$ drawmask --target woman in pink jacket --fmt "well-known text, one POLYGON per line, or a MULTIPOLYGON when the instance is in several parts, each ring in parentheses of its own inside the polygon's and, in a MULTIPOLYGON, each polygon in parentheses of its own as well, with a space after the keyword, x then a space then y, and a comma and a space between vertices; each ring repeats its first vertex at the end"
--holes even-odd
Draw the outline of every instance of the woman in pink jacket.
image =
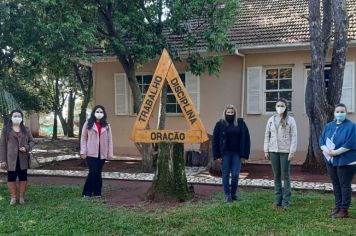
POLYGON ((83 126, 81 140, 81 147, 80 154, 82 158, 86 160, 89 170, 82 194, 83 197, 101 197, 102 181, 102 169, 104 165, 106 159, 111 159, 113 155, 112 133, 110 126, 107 121, 107 115, 103 106, 97 105, 93 109, 89 119, 83 126))

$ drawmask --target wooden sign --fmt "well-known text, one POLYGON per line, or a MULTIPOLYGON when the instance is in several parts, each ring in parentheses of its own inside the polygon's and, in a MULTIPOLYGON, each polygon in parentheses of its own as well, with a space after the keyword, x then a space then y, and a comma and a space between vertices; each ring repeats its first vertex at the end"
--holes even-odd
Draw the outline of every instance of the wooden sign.
POLYGON ((168 142, 191 143, 201 143, 208 140, 208 136, 200 118, 197 113, 195 108, 180 77, 166 49, 164 49, 161 56, 146 95, 136 119, 132 133, 130 138, 135 142, 149 143, 168 142), (165 81, 166 79, 188 123, 191 130, 187 131, 163 130, 147 130, 148 123, 163 87, 165 81))

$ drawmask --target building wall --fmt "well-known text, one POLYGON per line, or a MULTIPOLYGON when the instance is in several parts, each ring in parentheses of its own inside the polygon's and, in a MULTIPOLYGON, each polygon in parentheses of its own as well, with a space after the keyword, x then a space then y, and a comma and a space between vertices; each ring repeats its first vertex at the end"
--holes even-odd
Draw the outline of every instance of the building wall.
MULTIPOLYGON (((304 100, 305 72, 305 66, 310 64, 310 51, 297 51, 293 52, 265 53, 246 54, 246 67, 261 66, 293 65, 293 78, 292 85, 293 91, 292 95, 293 109, 291 115, 296 119, 298 130, 298 140, 297 155, 298 161, 302 161, 305 160, 306 153, 308 146, 309 129, 308 118, 305 112, 304 100)), ((252 153, 251 155, 253 159, 263 159, 263 150, 264 132, 266 123, 271 114, 249 115, 245 112, 244 114, 245 119, 250 129, 252 140, 252 153)), ((356 61, 356 48, 350 48, 347 57, 347 61, 356 61)), ((347 116, 356 122, 356 113, 351 113, 347 116)), ((247 98, 247 92, 245 95, 245 101, 247 98)), ((327 61, 331 61, 330 56, 327 61)), ((245 111, 247 107, 245 103, 245 111)))
MULTIPOLYGON (((207 131, 211 134, 216 121, 221 115, 225 105, 230 103, 239 106, 241 99, 242 58, 235 56, 228 56, 224 58, 219 77, 211 76, 205 74, 200 76, 200 115, 207 131)), ((121 65, 116 62, 98 62, 93 65, 94 75, 94 96, 95 104, 101 104, 105 106, 108 114, 108 118, 113 130, 114 153, 117 155, 138 155, 137 149, 129 138, 136 117, 133 115, 127 116, 119 116, 115 115, 114 92, 114 74, 123 72, 121 65)), ((166 125, 167 129, 189 130, 189 128, 183 116, 184 115, 168 115, 166 125)), ((142 73, 149 73, 153 74, 158 61, 154 61, 138 69, 137 74, 142 73)), ((150 127, 157 127, 158 103, 157 105, 153 117, 150 121, 150 127)), ((179 72, 184 72, 185 65, 182 63, 174 63, 179 72)), ((198 148, 198 145, 186 145, 185 149, 198 148)))
MULTIPOLYGON (((217 120, 221 117, 225 104, 234 104, 238 109, 238 114, 240 114, 241 99, 242 93, 242 67, 243 61, 242 57, 235 55, 225 57, 218 77, 205 74, 200 77, 200 115, 207 132, 211 134, 217 120)), ((292 115, 296 120, 298 128, 298 143, 297 156, 299 161, 304 161, 308 143, 308 119, 305 113, 304 104, 305 66, 310 63, 310 51, 295 51, 293 52, 278 52, 246 54, 245 57, 246 68, 256 66, 268 66, 293 65, 292 97, 293 107, 292 115)), ((116 155, 139 155, 133 143, 129 138, 133 125, 135 119, 135 115, 123 116, 119 116, 115 115, 114 92, 114 74, 123 72, 121 65, 116 62, 98 62, 93 65, 95 82, 94 83, 94 95, 95 103, 104 105, 107 109, 109 121, 112 127, 114 136, 114 151, 116 155)), ((244 107, 244 118, 249 128, 251 135, 251 162, 263 159, 263 143, 265 126, 267 121, 271 114, 248 115, 246 112, 246 101, 244 107)), ((166 129, 189 129, 182 115, 170 115, 167 119, 166 129)), ((154 61, 140 68, 137 73, 153 73, 158 61, 154 61)), ((356 61, 356 48, 350 48, 346 61, 356 61)), ((150 123, 150 127, 156 127, 157 121, 157 105, 155 111, 150 123)), ((176 66, 179 72, 184 72, 184 63, 177 63, 176 66)), ((356 121, 356 113, 350 113, 349 118, 356 121)), ((186 145, 186 149, 197 148, 197 146, 186 145)), ((245 102, 247 98, 246 88, 245 88, 245 102)))

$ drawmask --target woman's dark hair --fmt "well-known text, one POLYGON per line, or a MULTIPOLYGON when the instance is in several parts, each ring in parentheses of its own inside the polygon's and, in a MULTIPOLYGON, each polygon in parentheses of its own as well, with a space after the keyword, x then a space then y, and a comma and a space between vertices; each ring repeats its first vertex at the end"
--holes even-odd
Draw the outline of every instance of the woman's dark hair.
POLYGON ((11 119, 14 113, 20 113, 22 118, 22 120, 20 124, 20 129, 22 133, 26 135, 27 133, 26 127, 25 127, 23 122, 24 118, 23 112, 19 109, 14 109, 14 111, 13 109, 9 115, 9 118, 5 126, 6 134, 8 135, 12 130, 13 122, 12 124, 12 119, 11 119))
POLYGON ((336 103, 334 110, 338 107, 342 107, 345 108, 345 109, 347 113, 347 108, 345 104, 341 103, 337 104, 336 103))
POLYGON ((106 127, 108 125, 107 120, 107 115, 105 109, 102 105, 96 105, 93 109, 90 116, 88 120, 88 124, 87 126, 88 130, 92 129, 93 126, 96 120, 95 113, 95 111, 99 108, 103 110, 103 113, 104 115, 102 119, 100 119, 100 124, 101 122, 102 127, 106 127))
POLYGON ((278 102, 283 102, 285 105, 285 110, 282 116, 281 122, 282 126, 282 128, 285 128, 287 124, 288 108, 288 103, 286 99, 282 98, 278 99, 276 102, 276 106, 278 102))

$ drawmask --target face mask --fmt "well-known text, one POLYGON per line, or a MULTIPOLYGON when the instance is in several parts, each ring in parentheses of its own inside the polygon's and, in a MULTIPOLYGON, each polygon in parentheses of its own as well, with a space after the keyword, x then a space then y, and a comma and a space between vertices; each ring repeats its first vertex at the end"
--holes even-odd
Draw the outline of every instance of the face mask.
POLYGON ((95 112, 95 118, 100 120, 101 119, 105 116, 104 115, 103 113, 95 112))
POLYGON ((229 123, 232 123, 234 121, 235 117, 235 115, 225 115, 226 119, 229 123))
POLYGON ((276 107, 276 112, 279 114, 283 114, 284 113, 286 108, 284 107, 276 107))
POLYGON ((335 113, 334 115, 336 120, 341 122, 345 120, 346 118, 346 113, 335 113))
POLYGON ((22 118, 20 117, 12 117, 12 119, 11 119, 13 124, 19 125, 22 121, 22 118))

